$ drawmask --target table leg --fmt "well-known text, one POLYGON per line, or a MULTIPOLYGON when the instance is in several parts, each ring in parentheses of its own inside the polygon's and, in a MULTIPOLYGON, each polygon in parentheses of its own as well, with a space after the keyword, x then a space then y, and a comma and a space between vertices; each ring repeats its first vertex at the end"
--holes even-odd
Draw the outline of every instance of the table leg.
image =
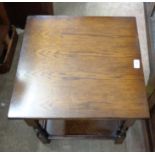
POLYGON ((27 125, 33 127, 37 134, 37 137, 44 143, 50 143, 50 140, 48 139, 49 135, 47 132, 45 128, 44 128, 40 125, 39 120, 27 119, 25 121, 27 125))
POLYGON ((128 128, 134 124, 135 120, 131 119, 133 120, 127 120, 121 121, 121 122, 118 128, 115 132, 114 136, 115 138, 115 142, 116 144, 120 144, 123 143, 124 140, 126 136, 126 131, 127 133, 128 128))

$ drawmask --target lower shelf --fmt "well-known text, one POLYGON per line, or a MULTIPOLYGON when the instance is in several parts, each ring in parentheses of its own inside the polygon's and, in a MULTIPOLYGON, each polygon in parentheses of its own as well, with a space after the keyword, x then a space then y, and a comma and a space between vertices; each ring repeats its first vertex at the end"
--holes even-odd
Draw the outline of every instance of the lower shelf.
POLYGON ((65 138, 72 138, 74 137, 79 138, 83 137, 90 138, 105 138, 109 139, 113 138, 113 134, 116 129, 118 128, 119 122, 120 121, 112 121, 92 120, 54 120, 48 120, 46 124, 46 130, 50 136, 48 137, 52 139, 55 138, 67 137, 65 138))

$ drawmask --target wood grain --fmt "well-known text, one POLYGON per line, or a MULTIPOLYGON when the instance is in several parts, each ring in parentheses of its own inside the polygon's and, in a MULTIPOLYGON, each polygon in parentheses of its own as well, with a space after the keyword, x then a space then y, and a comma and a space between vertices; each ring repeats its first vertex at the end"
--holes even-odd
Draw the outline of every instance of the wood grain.
POLYGON ((18 67, 16 79, 8 116, 11 118, 37 118, 48 119, 46 118, 56 119, 65 118, 63 119, 78 118, 94 118, 98 119, 117 118, 149 118, 148 106, 145 91, 142 64, 140 69, 133 69, 133 59, 140 59, 140 53, 135 18, 129 17, 85 17, 47 16, 32 16, 28 18, 22 47, 18 67))

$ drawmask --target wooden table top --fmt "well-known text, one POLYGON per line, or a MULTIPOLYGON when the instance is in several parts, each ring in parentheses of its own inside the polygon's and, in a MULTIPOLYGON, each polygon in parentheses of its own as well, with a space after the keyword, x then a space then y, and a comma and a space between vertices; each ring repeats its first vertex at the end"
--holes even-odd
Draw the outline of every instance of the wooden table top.
POLYGON ((149 116, 148 106, 145 89, 142 65, 140 61, 140 68, 134 68, 133 63, 134 59, 139 59, 141 62, 136 22, 135 18, 131 17, 79 17, 53 16, 28 16, 19 62, 16 77, 14 89, 10 105, 8 116, 10 118, 41 118, 46 119, 50 118, 56 119, 91 118, 96 119, 143 118, 148 118, 149 116))

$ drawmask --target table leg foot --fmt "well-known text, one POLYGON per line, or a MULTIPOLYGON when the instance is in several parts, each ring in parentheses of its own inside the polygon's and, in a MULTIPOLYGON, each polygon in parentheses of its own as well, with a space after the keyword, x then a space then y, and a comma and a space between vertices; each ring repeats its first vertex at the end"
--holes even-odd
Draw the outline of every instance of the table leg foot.
POLYGON ((47 132, 45 131, 38 131, 37 134, 38 139, 43 143, 46 144, 50 143, 51 141, 52 140, 48 139, 49 136, 47 132))
POLYGON ((45 128, 43 128, 40 124, 38 120, 25 120, 25 121, 29 126, 33 127, 35 131, 37 136, 41 142, 45 144, 50 143, 49 135, 45 128))
POLYGON ((126 134, 128 129, 132 124, 133 126, 134 120, 123 120, 125 121, 121 121, 121 123, 117 130, 116 130, 114 134, 115 144, 122 144, 125 138, 126 138, 126 134))
POLYGON ((119 129, 116 131, 115 138, 115 144, 122 144, 124 140, 126 137, 126 130, 119 129))

